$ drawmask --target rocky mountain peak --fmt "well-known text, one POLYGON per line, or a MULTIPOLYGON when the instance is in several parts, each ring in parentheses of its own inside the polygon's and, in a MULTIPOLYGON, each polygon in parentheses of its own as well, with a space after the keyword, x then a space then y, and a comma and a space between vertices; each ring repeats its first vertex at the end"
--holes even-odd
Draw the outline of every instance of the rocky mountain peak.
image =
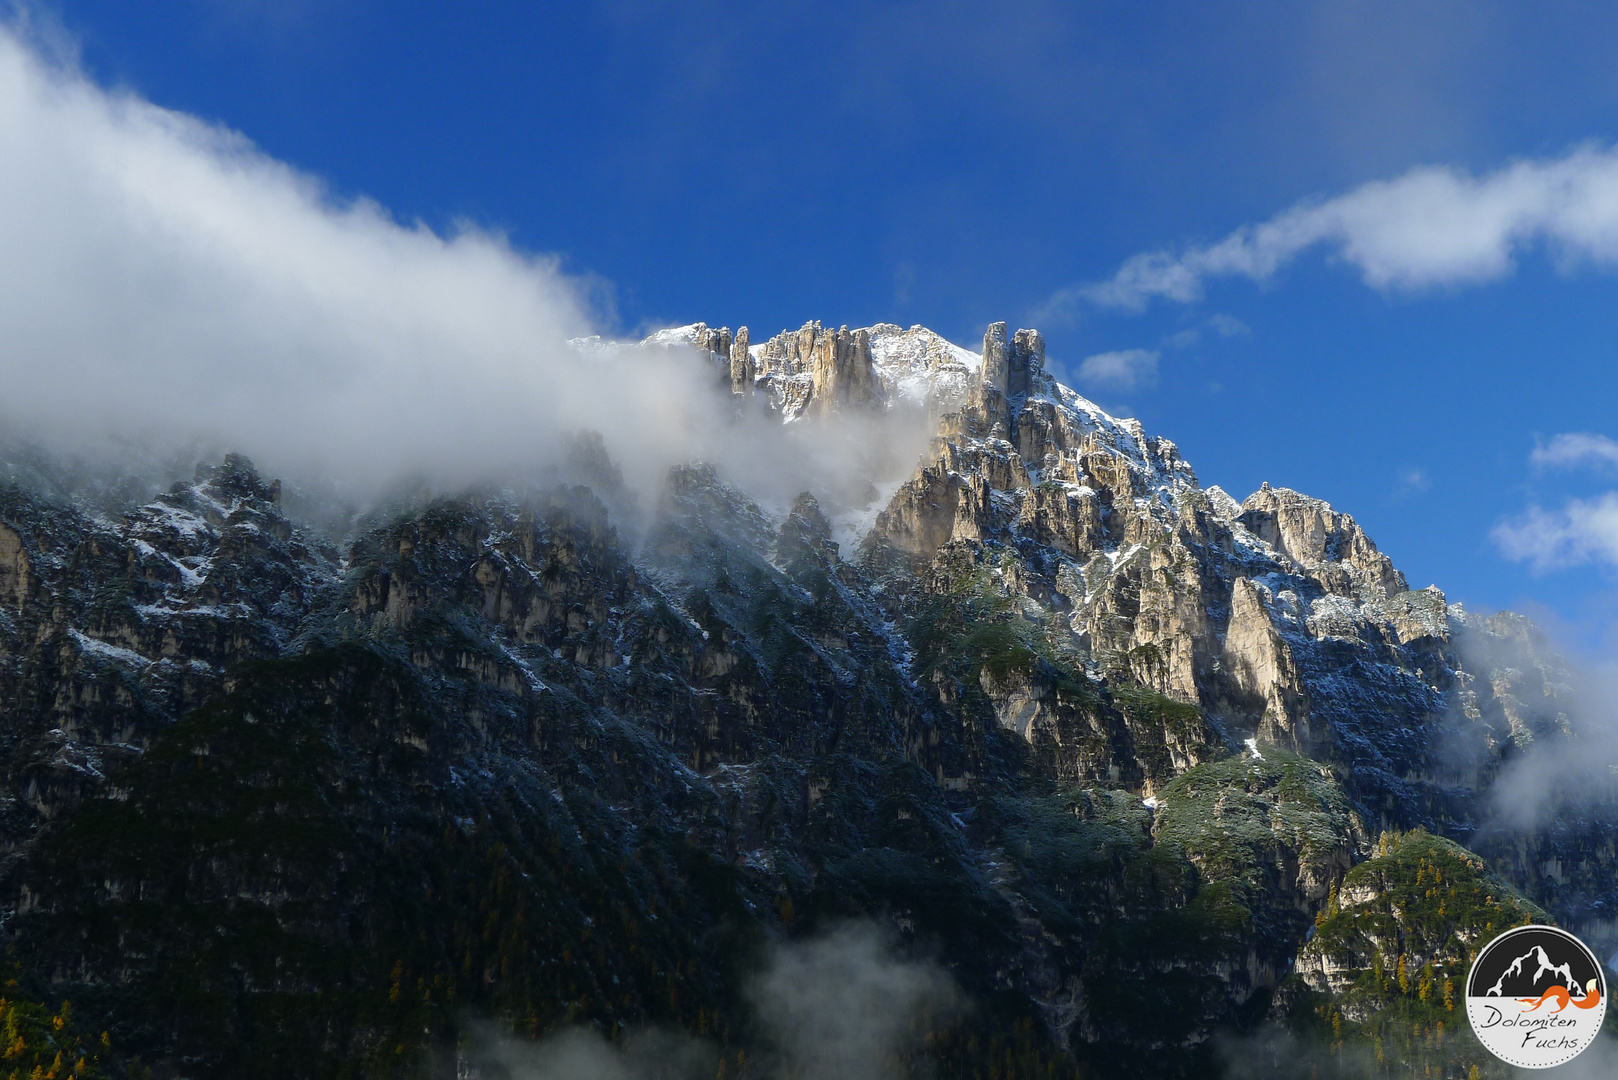
POLYGON ((1409 589, 1404 577, 1376 547, 1351 516, 1335 512, 1328 503, 1285 488, 1272 488, 1267 482, 1241 504, 1240 523, 1261 540, 1291 560, 1300 569, 1317 572, 1323 587, 1331 591, 1368 599, 1382 599, 1409 589))
MULTIPOLYGON (((1052 629, 1092 679, 1121 679, 1199 709, 1208 726, 1180 733, 1179 756, 1194 760, 1206 748, 1247 739, 1351 764, 1358 797, 1378 814, 1411 799, 1439 809, 1449 797, 1422 777, 1439 766, 1430 749, 1409 749, 1394 760, 1373 749, 1447 708, 1462 686, 1475 715, 1509 727, 1512 695, 1478 689, 1455 650, 1452 629, 1463 618, 1435 588, 1416 592, 1353 518, 1322 500, 1267 483, 1240 503, 1216 486, 1204 490, 1172 441, 1146 433, 1138 421, 1113 417, 1049 375, 1040 332, 993 323, 975 355, 922 328, 879 324, 857 332, 810 322, 746 349, 757 383, 787 418, 811 418, 845 408, 891 408, 906 400, 939 406, 933 439, 909 480, 899 486, 858 544, 858 560, 875 564, 892 557, 935 580, 959 581, 961 559, 989 568, 1026 617, 1052 629), (1345 663, 1369 689, 1370 700, 1342 693, 1345 663)), ((1070 775, 1105 775, 1118 751, 1080 751, 1058 709, 1028 710, 1027 701, 1051 696, 1036 667, 1022 690, 998 678, 985 683, 1002 722, 1032 744, 1051 737, 1075 755, 1059 768, 1070 775)), ((696 326, 671 333, 734 356, 737 339, 696 326)))

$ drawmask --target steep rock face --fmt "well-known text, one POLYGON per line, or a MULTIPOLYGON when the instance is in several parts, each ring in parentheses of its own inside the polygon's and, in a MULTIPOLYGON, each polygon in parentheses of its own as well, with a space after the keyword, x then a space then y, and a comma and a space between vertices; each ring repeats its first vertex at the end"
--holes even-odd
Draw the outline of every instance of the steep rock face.
POLYGON ((1199 680, 1206 681, 1213 638, 1207 616, 1207 599, 1203 591, 1202 576, 1184 544, 1153 544, 1136 563, 1139 569, 1138 604, 1128 656, 1130 674, 1137 681, 1181 702, 1197 703, 1200 699, 1199 680))
POLYGON ((64 508, 38 502, 15 490, 0 496, 0 513, 13 546, 11 596, 16 605, 0 623, 0 716, 4 716, 5 771, 15 787, 1 820, 8 845, 16 852, 41 824, 70 813, 84 797, 105 790, 111 770, 146 747, 156 733, 221 688, 226 669, 243 662, 275 656, 289 644, 302 613, 335 572, 331 551, 301 534, 278 510, 279 488, 262 484, 244 458, 230 457, 117 521, 98 521, 64 508))
POLYGON ((1232 587, 1231 615, 1225 638, 1224 661, 1238 691, 1253 703, 1248 707, 1262 713, 1257 735, 1265 741, 1307 752, 1314 741, 1309 725, 1308 695, 1289 646, 1273 626, 1265 599, 1250 578, 1238 578, 1232 587))
POLYGON ((1058 482, 1046 482, 1031 487, 1019 510, 1015 525, 1020 533, 1036 543, 1072 557, 1097 550, 1103 541, 1103 515, 1105 510, 1093 489, 1085 488, 1074 489, 1058 482))
POLYGON ((881 402, 881 388, 872 370, 869 334, 863 330, 848 331, 844 326, 835 334, 825 333, 817 340, 810 366, 815 406, 826 414, 845 406, 876 404, 881 402))
POLYGON ((981 540, 994 532, 989 481, 980 474, 963 474, 949 468, 946 460, 923 468, 903 487, 876 521, 885 541, 898 550, 915 555, 931 554, 953 539, 981 540))
MULTIPOLYGON (((745 325, 734 332, 700 323, 658 331, 639 343, 640 347, 689 346, 711 356, 728 379, 732 394, 748 398, 759 392, 772 411, 787 422, 806 415, 823 416, 846 409, 868 411, 897 407, 919 409, 932 420, 961 406, 978 382, 981 359, 920 325, 905 329, 888 322, 851 330, 845 326, 832 330, 813 320, 797 330, 787 330, 754 345, 745 325)), ((607 345, 598 338, 577 340, 574 345, 587 350, 607 345)))
MULTIPOLYGON (((20 817, 24 793, 44 790, 25 759, 4 776, 15 819, 6 874, 12 941, 58 997, 72 997, 140 1056, 203 1076, 346 1076, 381 1045, 449 1039, 465 1005, 556 1026, 572 1018, 698 1025, 724 1007, 716 926, 740 912, 767 912, 794 895, 806 910, 869 894, 870 904, 1005 953, 990 913, 963 924, 855 861, 878 841, 905 850, 945 842, 949 887, 976 900, 975 870, 940 800, 976 753, 955 724, 907 685, 880 614, 838 552, 813 498, 803 498, 780 529, 708 468, 676 469, 637 566, 593 495, 578 488, 438 501, 361 526, 335 575, 319 557, 297 582, 278 579, 276 558, 303 550, 245 461, 235 459, 133 515, 127 527, 149 545, 164 526, 173 550, 143 553, 176 580, 156 583, 169 607, 220 621, 255 618, 255 637, 280 646, 276 660, 229 652, 183 717, 152 687, 114 681, 124 697, 96 713, 128 724, 119 760, 81 724, 64 735, 54 714, 31 726, 12 709, 31 700, 33 673, 7 685, 6 734, 82 781, 75 792, 52 791, 33 818, 20 817), (888 796, 929 823, 882 840, 870 811, 845 819, 828 808, 888 796), (272 540, 257 548, 229 535, 249 524, 272 540), (253 581, 264 588, 249 603, 232 590, 253 581)), ((16 501, 7 520, 34 522, 50 549, 99 547, 101 562, 78 565, 87 594, 129 581, 118 532, 16 501)), ((168 668, 120 646, 113 660, 150 678, 168 668)), ((57 607, 81 602, 66 580, 46 576, 57 607)), ((211 656, 212 637, 178 638, 211 656)))
MULTIPOLYGON (((1522 733, 1542 721, 1510 718, 1512 694, 1492 686, 1513 668, 1503 660, 1468 665, 1453 639, 1452 624, 1461 616, 1434 587, 1416 592, 1355 521, 1321 501, 1266 484, 1242 503, 1215 486, 1204 490, 1171 442, 1146 435, 1137 422, 1113 418, 1045 375, 1040 335, 995 324, 987 331, 976 375, 959 410, 940 416, 932 443, 909 481, 899 487, 864 541, 865 558, 889 550, 919 568, 963 542, 1016 565, 1003 578, 1028 612, 1067 623, 1067 641, 1090 676, 1122 679, 1202 709, 1232 747, 1249 737, 1341 763, 1365 811, 1385 824, 1422 822, 1464 831, 1479 811, 1474 796, 1487 770, 1457 775, 1455 745, 1481 746, 1471 761, 1498 760, 1503 748, 1498 722, 1522 733)), ((1031 734, 1040 725, 1020 722, 1012 726, 1031 734)))
POLYGON ((795 419, 811 409, 823 416, 839 409, 880 407, 886 399, 885 389, 873 368, 870 333, 865 329, 850 330, 846 325, 835 330, 824 329, 818 321, 811 321, 796 331, 784 331, 765 342, 749 355, 756 365, 757 379, 765 384, 784 419, 795 419))
POLYGON ((931 451, 912 480, 901 487, 877 522, 868 544, 887 544, 922 559, 949 540, 1002 540, 1049 552, 1029 579, 1042 598, 1071 609, 1072 627, 1102 666, 1117 665, 1154 690, 1193 704, 1203 699, 1217 645, 1215 630, 1206 617, 1210 592, 1220 594, 1201 553, 1186 544, 1176 500, 1195 489, 1195 479, 1169 442, 1146 438, 1133 421, 1115 421, 1050 379, 1044 370, 1044 342, 1035 330, 1009 334, 1005 324, 994 324, 985 336, 979 379, 960 412, 943 416, 931 451))
POLYGON ((911 669, 966 730, 994 728, 1015 733, 1033 754, 1041 770, 1068 782, 1120 784, 1149 793, 1183 770, 1223 754, 1222 742, 1198 709, 1139 685, 1114 683, 1085 674, 1080 657, 1062 641, 1069 631, 1054 617, 1032 618, 1032 610, 1017 612, 1011 597, 1020 592, 1019 564, 1010 558, 990 564, 977 544, 957 540, 942 550, 932 569, 925 599, 913 617, 909 638, 918 653, 911 669))
POLYGON ((30 588, 29 561, 20 536, 10 528, 0 525, 0 601, 20 614, 30 588))
MULTIPOLYGON (((998 322, 986 333, 978 378, 960 411, 941 417, 937 436, 912 481, 902 486, 872 532, 869 543, 891 542, 911 555, 927 556, 949 539, 980 538, 1003 534, 1014 521, 1025 520, 1037 537, 1051 536, 1074 557, 1092 555, 1103 535, 1102 516, 1112 517, 1115 491, 1132 498, 1134 474, 1125 462, 1132 451, 1147 469, 1180 467, 1171 444, 1141 438, 1132 421, 1115 422, 1053 382, 1043 370, 1044 344, 1037 332, 1020 331, 1008 339, 1006 325, 998 322), (993 515, 987 517, 975 506, 960 514, 958 504, 976 476, 994 492, 993 515), (977 538, 953 532, 956 519, 981 533, 977 538), (1041 488, 1025 512, 1023 506, 1035 486, 1041 488), (1080 520, 1090 521, 1081 535, 1080 520)), ((1111 528, 1127 532, 1132 515, 1125 510, 1111 528)))
POLYGON ((743 325, 737 332, 729 351, 731 389, 733 394, 750 397, 755 393, 757 374, 756 366, 750 351, 749 329, 743 325))
POLYGON ((1329 504, 1286 489, 1272 489, 1267 482, 1242 504, 1241 523, 1260 539, 1290 558, 1297 566, 1312 573, 1326 591, 1365 600, 1382 599, 1408 590, 1407 582, 1350 516, 1333 511, 1329 504))

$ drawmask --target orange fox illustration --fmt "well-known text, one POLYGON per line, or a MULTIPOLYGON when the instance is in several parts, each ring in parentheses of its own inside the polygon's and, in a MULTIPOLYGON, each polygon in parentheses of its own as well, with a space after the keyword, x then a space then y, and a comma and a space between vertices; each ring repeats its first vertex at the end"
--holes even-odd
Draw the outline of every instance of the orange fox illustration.
POLYGON ((1601 1001, 1597 980, 1593 979, 1587 983, 1585 996, 1577 1001, 1572 1001, 1569 990, 1565 987, 1559 985, 1550 987, 1537 999, 1519 998, 1520 1002, 1531 1006, 1526 1012, 1535 1012, 1548 1001, 1553 1001, 1557 1004, 1554 1011, 1559 1013, 1571 1003, 1577 1008, 1586 1010, 1596 1007, 1601 1001))

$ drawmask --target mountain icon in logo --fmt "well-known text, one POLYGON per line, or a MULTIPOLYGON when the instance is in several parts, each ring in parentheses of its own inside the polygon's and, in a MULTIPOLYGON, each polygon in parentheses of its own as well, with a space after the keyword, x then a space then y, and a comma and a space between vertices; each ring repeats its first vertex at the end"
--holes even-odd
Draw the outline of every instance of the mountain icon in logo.
POLYGON ((1535 944, 1527 952, 1513 960, 1495 983, 1486 991, 1484 996, 1537 996, 1557 984, 1567 989, 1573 997, 1584 996, 1583 983, 1575 979, 1571 970, 1571 963, 1553 964, 1543 945, 1535 944), (1527 974, 1532 963, 1532 975, 1527 974))
POLYGON ((1600 978, 1599 966, 1589 952, 1563 931, 1547 928, 1524 927, 1493 944, 1481 954, 1468 983, 1467 996, 1499 998, 1537 998, 1553 986, 1563 986, 1574 999, 1584 997, 1589 980, 1600 978))

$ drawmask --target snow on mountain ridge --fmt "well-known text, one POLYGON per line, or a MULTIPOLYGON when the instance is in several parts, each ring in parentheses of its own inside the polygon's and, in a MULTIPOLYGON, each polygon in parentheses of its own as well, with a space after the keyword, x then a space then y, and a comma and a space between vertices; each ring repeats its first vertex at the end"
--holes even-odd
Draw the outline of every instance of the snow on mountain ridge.
POLYGON ((897 395, 924 403, 949 399, 956 408, 963 401, 973 379, 977 378, 982 366, 981 356, 955 344, 919 324, 905 330, 894 324, 878 323, 868 329, 873 366, 890 389, 890 396, 897 395))
MULTIPOLYGON (((906 329, 890 323, 878 323, 846 332, 868 336, 871 368, 882 384, 888 406, 903 400, 932 405, 937 413, 952 411, 963 403, 973 383, 981 379, 983 355, 959 345, 918 323, 906 329)), ((713 328, 702 321, 657 330, 637 342, 616 341, 595 335, 570 340, 570 344, 584 352, 619 347, 693 347, 730 360, 732 342, 743 340, 745 326, 733 336, 728 327, 713 328)), ((1143 466, 1150 458, 1144 447, 1145 431, 1136 419, 1115 417, 1067 385, 1046 376, 1048 384, 1023 395, 1029 400, 1045 400, 1090 419, 1087 426, 1127 436, 1119 448, 1143 466)), ((813 322, 798 331, 785 331, 766 341, 747 344, 747 353, 758 366, 758 380, 763 380, 771 344, 821 325, 813 322)), ((790 377, 808 374, 794 368, 786 373, 790 377)), ((783 418, 792 419, 801 413, 793 412, 783 418)))

